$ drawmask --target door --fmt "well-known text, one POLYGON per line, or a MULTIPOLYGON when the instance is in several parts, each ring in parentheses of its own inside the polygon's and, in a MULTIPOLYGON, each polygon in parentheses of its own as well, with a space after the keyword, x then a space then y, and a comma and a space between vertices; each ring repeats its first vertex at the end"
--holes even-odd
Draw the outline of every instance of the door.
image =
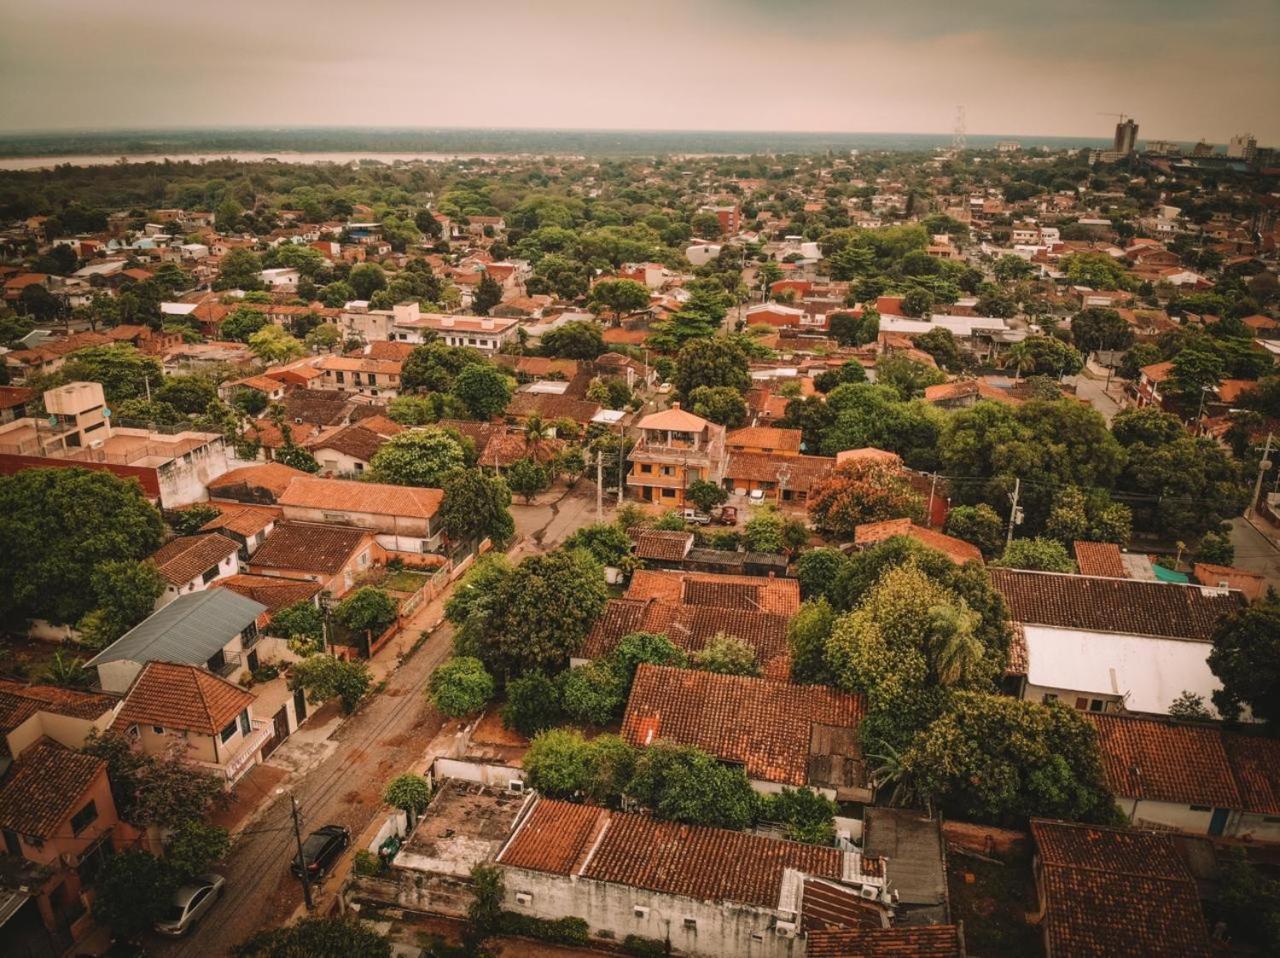
POLYGON ((295 690, 293 698, 295 709, 296 720, 299 725, 305 720, 307 713, 307 705, 304 690, 300 688, 295 690))
POLYGON ((249 671, 252 673, 257 671, 259 667, 259 662, 258 653, 256 649, 249 651, 246 661, 247 666, 249 671))
POLYGON ((1209 834, 1212 836, 1223 836, 1229 816, 1229 809, 1215 808, 1213 812, 1209 826, 1209 834))
POLYGON ((282 706, 273 717, 273 736, 262 746, 262 754, 264 759, 270 755, 289 734, 287 711, 286 707, 282 706))

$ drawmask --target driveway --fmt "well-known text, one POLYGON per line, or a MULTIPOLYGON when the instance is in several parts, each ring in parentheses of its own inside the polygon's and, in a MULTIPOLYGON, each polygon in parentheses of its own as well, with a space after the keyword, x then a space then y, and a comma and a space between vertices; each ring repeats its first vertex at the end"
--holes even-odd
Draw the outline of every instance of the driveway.
MULTIPOLYGON (((375 694, 336 732, 334 751, 313 767, 284 785, 284 795, 262 796, 271 803, 237 838, 228 861, 218 870, 229 878, 224 896, 188 938, 175 942, 152 940, 149 953, 176 958, 222 956, 261 928, 283 925, 302 901, 301 885, 287 872, 296 848, 290 813, 290 793, 301 805, 304 835, 319 825, 334 823, 346 826, 358 836, 382 809, 381 794, 387 782, 415 762, 443 723, 423 696, 432 671, 451 653, 452 629, 447 622, 436 628, 419 648, 386 678, 386 688, 375 694)), ((429 625, 439 613, 439 603, 428 604, 406 630, 411 635, 429 625)), ((276 755, 290 747, 287 740, 276 755)))

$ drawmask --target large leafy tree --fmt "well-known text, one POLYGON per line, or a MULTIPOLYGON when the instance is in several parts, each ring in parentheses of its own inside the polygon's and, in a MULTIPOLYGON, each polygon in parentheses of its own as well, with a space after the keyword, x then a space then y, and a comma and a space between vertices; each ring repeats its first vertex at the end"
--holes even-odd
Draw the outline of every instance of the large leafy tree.
POLYGON ((495 279, 486 272, 481 278, 473 297, 471 306, 476 314, 482 316, 487 316, 493 308, 501 302, 503 297, 503 288, 495 279))
POLYGON ((1100 350, 1126 350, 1132 345, 1134 338, 1133 331, 1116 310, 1094 307, 1089 307, 1078 312, 1072 319, 1071 330, 1073 341, 1077 349, 1086 354, 1100 350))
POLYGON ((378 449, 370 462, 369 478, 374 481, 400 485, 439 488, 450 471, 465 468, 465 456, 462 448, 453 436, 441 429, 428 428, 405 431, 392 437, 378 449))
POLYGON ((1223 620, 1214 633, 1213 644, 1208 660, 1211 669, 1222 683, 1222 688, 1212 693, 1213 703, 1224 717, 1235 721, 1247 706, 1254 717, 1275 725, 1280 724, 1280 602, 1269 599, 1257 605, 1242 609, 1223 620))
POLYGON ((648 306, 650 297, 649 289, 643 284, 629 279, 600 280, 592 287, 588 300, 589 307, 599 312, 611 313, 617 322, 622 316, 642 310, 648 306))
POLYGON ((463 656, 455 656, 436 669, 429 682, 429 695, 431 701, 442 715, 452 719, 477 714, 494 695, 495 683, 479 659, 463 656))
POLYGON ((636 752, 618 736, 602 735, 588 741, 575 729, 551 729, 537 734, 523 758, 523 764, 530 786, 542 794, 555 798, 583 799, 603 803, 616 803, 632 777, 636 752))
POLYGON ((877 375, 877 383, 893 388, 903 401, 922 397, 925 389, 946 381, 946 375, 934 366, 913 359, 901 353, 889 353, 879 360, 876 367, 877 375))
POLYGON ((849 383, 832 388, 823 406, 814 396, 788 404, 787 417, 791 425, 802 429, 807 449, 831 457, 844 450, 872 447, 898 453, 911 468, 932 469, 936 464, 939 435, 946 416, 934 407, 922 401, 901 402, 896 390, 888 386, 865 383, 849 383))
POLYGON ((307 917, 294 924, 258 933, 233 950, 236 958, 346 958, 357 955, 363 958, 391 958, 392 948, 390 940, 353 914, 337 917, 307 917))
POLYGON ((1030 816, 1114 824, 1123 821, 1104 780, 1096 733, 1085 717, 1057 703, 1046 705, 982 693, 957 692, 952 707, 921 734, 902 757, 905 774, 918 792, 930 798, 946 815, 1002 825, 1022 825, 1030 816))
POLYGON ((251 250, 243 248, 229 250, 219 261, 219 275, 214 284, 214 290, 240 289, 247 291, 259 290, 263 286, 260 275, 262 267, 261 258, 251 250))
POLYGON ((180 823, 167 843, 165 851, 165 862, 181 880, 190 880, 206 873, 225 858, 230 848, 230 836, 225 828, 195 819, 191 819, 180 823))
POLYGON ((162 368, 156 357, 143 354, 129 344, 113 344, 87 347, 71 354, 60 373, 66 381, 88 381, 101 383, 108 402, 116 402, 145 397, 148 380, 152 388, 158 388, 164 381, 162 368))
POLYGON ((851 539, 858 525, 887 519, 906 517, 923 519, 924 503, 899 469, 880 462, 855 460, 847 463, 831 475, 817 481, 810 490, 808 508, 811 521, 820 531, 835 537, 851 539))
POLYGON ((175 828, 188 821, 202 819, 210 809, 224 798, 221 781, 213 775, 197 770, 177 756, 150 756, 134 751, 128 739, 117 733, 109 732, 101 736, 91 735, 83 750, 106 761, 113 794, 120 816, 130 823, 141 826, 153 825, 175 828))
POLYGON ((719 336, 691 341, 681 349, 676 360, 676 368, 673 382, 680 394, 689 398, 698 387, 728 387, 744 392, 750 385, 749 364, 747 355, 738 340, 719 336))
POLYGON ((700 386, 689 394, 688 399, 692 412, 712 422, 733 429, 743 425, 746 421, 748 412, 742 393, 736 388, 725 386, 700 386))
POLYGON ((94 918, 120 937, 131 938, 146 931, 168 911, 176 884, 174 873, 162 862, 144 851, 128 850, 110 857, 97 881, 92 910, 94 918))
POLYGON ((1067 573, 1075 573, 1075 564, 1062 542, 1049 538, 1035 537, 1015 539, 1008 544, 996 565, 1018 569, 1067 573))
POLYGON ((589 629, 603 610, 607 597, 602 566, 584 550, 563 550, 528 558, 497 583, 480 642, 480 657, 494 674, 509 677, 533 670, 558 671, 565 667, 570 656, 579 649, 589 629))
POLYGON ((339 698, 344 712, 350 714, 365 696, 372 684, 372 677, 367 663, 361 660, 343 660, 327 654, 315 654, 298 662, 293 666, 290 684, 291 688, 302 689, 313 704, 319 704, 335 697, 339 698))
POLYGON ((573 321, 548 331, 540 339, 540 351, 548 356, 581 360, 593 360, 605 351, 600 325, 592 322, 573 321))
POLYGON ((0 578, 6 585, 0 589, 0 615, 9 622, 24 617, 46 618, 59 622, 74 622, 95 606, 96 597, 84 585, 101 563, 142 559, 159 546, 165 525, 159 512, 147 501, 137 483, 102 471, 59 469, 28 469, 0 481, 0 578))
POLYGON ((471 364, 464 367, 455 377, 451 391, 466 407, 473 418, 481 420, 489 420, 503 412, 510 401, 514 391, 513 381, 500 370, 490 365, 471 364))
POLYGON ((754 821, 758 809, 756 796, 742 768, 723 765, 712 756, 694 747, 680 745, 660 740, 644 750, 636 762, 635 772, 627 786, 627 795, 650 808, 657 817, 684 823, 735 829, 745 828, 754 821))
POLYGON ((441 483, 444 493, 440 514, 441 527, 450 539, 457 541, 488 537, 497 542, 506 542, 514 534, 514 522, 510 514, 511 492, 503 478, 486 474, 478 469, 454 469, 445 474, 441 483))

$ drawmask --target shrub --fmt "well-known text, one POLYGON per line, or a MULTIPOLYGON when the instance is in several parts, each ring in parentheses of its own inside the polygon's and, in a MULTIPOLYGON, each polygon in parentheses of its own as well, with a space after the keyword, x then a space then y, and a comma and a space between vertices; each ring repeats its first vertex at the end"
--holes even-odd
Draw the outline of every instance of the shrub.
POLYGON ((430 698, 437 709, 446 717, 457 718, 480 712, 495 693, 494 680, 480 660, 472 657, 459 656, 448 660, 432 674, 429 685, 430 698))

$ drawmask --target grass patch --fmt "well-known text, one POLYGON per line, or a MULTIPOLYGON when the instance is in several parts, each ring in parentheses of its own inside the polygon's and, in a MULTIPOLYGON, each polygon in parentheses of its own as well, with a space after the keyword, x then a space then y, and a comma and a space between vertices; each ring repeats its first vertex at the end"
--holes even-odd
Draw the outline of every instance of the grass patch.
POLYGON ((403 569, 396 572, 389 573, 380 584, 382 588, 391 591, 407 593, 414 593, 424 585, 430 577, 425 574, 403 569))

